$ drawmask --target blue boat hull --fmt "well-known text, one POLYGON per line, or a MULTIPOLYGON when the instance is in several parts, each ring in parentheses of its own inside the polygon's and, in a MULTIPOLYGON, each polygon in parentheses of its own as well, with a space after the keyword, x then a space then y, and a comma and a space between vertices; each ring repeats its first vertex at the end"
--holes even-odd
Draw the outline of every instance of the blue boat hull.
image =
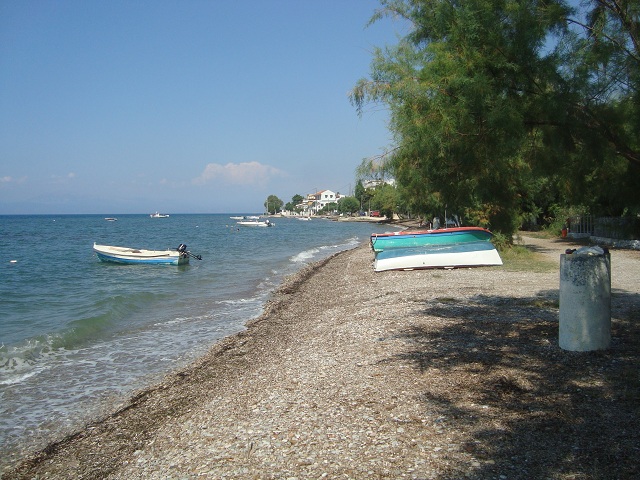
POLYGON ((163 258, 151 259, 131 259, 102 254, 103 253, 96 253, 99 259, 104 262, 116 263, 125 264, 152 264, 159 265, 157 264, 178 265, 187 264, 188 260, 181 262, 179 258, 175 258, 167 259, 163 258))
POLYGON ((376 253, 391 249, 397 249, 427 246, 432 245, 444 245, 466 243, 491 240, 492 233, 488 230, 477 227, 458 227, 446 229, 421 231, 405 231, 371 235, 371 247, 376 253))
POLYGON ((100 261, 105 262, 123 264, 156 265, 184 265, 189 263, 189 254, 181 252, 169 250, 160 251, 148 250, 142 250, 125 247, 118 247, 99 245, 94 245, 94 250, 100 261))

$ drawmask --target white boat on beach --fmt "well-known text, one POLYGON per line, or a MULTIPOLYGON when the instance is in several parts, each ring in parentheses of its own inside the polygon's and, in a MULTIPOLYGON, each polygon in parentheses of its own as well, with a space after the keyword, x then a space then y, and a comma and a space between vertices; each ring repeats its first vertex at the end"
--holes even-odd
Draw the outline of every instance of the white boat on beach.
POLYGON ((189 258, 192 257, 202 260, 201 256, 192 254, 187 250, 187 246, 182 244, 175 250, 170 249, 164 250, 150 250, 125 247, 101 245, 94 243, 93 248, 94 251, 102 262, 106 262, 124 264, 158 264, 185 265, 189 263, 189 258))
POLYGON ((377 253, 374 263, 374 270, 377 272, 391 270, 407 270, 437 268, 453 268, 487 266, 495 266, 503 264, 499 254, 491 242, 483 241, 455 244, 430 245, 418 247, 402 248, 386 250, 377 253))

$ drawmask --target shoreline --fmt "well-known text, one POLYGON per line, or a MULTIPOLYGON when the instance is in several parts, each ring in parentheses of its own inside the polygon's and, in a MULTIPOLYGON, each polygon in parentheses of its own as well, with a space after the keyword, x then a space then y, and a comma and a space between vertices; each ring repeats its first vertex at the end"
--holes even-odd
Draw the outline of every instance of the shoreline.
MULTIPOLYGON (((187 368, 167 376, 161 383, 137 393, 122 409, 26 459, 16 470, 5 472, 2 478, 54 477, 59 478, 265 478, 339 476, 351 478, 456 478, 471 473, 473 477, 625 478, 639 472, 636 446, 640 440, 637 399, 628 384, 639 359, 640 334, 634 321, 640 311, 638 287, 640 256, 630 252, 612 251, 614 298, 612 302, 612 348, 607 352, 567 353, 557 347, 557 273, 511 272, 496 268, 374 273, 371 268, 372 256, 366 244, 309 265, 285 280, 268 301, 261 316, 247 324, 247 330, 221 340, 209 352, 187 368)), ((528 246, 556 258, 570 243, 526 238, 528 246)))

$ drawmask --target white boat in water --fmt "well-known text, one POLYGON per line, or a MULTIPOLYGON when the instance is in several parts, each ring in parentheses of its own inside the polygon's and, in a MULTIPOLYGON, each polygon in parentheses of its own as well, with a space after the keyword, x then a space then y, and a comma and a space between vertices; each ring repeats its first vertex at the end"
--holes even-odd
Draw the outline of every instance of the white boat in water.
POLYGON ((150 214, 151 219, 152 218, 168 218, 169 216, 169 214, 161 214, 157 212, 156 212, 152 214, 150 214))
POLYGON ((391 270, 407 270, 437 268, 454 268, 463 267, 494 266, 503 264, 499 254, 491 242, 483 241, 455 244, 430 245, 418 247, 402 248, 387 250, 377 253, 374 263, 375 272, 391 270))
POLYGON ((184 265, 189 263, 189 258, 193 257, 201 260, 201 257, 192 254, 187 250, 187 246, 182 244, 175 250, 170 249, 164 250, 149 250, 126 247, 99 245, 94 243, 93 248, 99 259, 104 262, 127 264, 159 264, 184 265))
POLYGON ((275 224, 269 220, 262 221, 255 219, 257 220, 245 220, 236 222, 238 225, 245 226, 271 227, 273 227, 275 224))

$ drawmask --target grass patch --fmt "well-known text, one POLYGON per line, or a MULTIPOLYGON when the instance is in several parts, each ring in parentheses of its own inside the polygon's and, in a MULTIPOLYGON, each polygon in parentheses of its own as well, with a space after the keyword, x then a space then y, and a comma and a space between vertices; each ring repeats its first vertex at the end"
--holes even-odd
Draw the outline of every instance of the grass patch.
POLYGON ((514 245, 510 246, 503 246, 498 250, 503 261, 503 268, 509 271, 528 271, 536 273, 548 273, 554 271, 558 271, 559 268, 557 264, 542 254, 534 252, 521 245, 514 245))
POLYGON ((560 235, 548 229, 543 229, 545 230, 534 231, 530 231, 522 232, 520 233, 524 233, 528 236, 533 238, 546 239, 552 239, 560 237, 558 236, 560 235))

